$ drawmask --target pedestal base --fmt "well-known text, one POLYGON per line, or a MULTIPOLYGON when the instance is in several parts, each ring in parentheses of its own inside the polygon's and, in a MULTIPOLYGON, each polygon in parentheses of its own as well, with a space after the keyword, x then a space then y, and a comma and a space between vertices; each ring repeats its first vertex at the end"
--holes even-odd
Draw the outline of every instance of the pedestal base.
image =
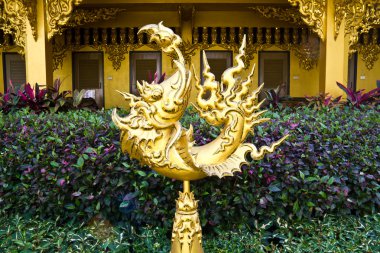
POLYGON ((184 192, 179 192, 179 197, 176 201, 176 210, 173 227, 172 234, 172 240, 171 253, 203 253, 202 244, 202 237, 201 226, 197 209, 198 205, 198 201, 194 199, 194 193, 189 191, 189 186, 186 187, 184 182, 184 192))

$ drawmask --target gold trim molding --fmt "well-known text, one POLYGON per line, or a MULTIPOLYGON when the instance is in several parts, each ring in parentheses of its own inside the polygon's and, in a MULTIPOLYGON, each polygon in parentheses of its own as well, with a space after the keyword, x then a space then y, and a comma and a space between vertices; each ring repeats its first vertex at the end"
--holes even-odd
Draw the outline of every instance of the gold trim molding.
POLYGON ((26 26, 28 21, 30 23, 34 39, 37 39, 37 31, 36 33, 37 25, 37 15, 36 17, 37 9, 37 5, 36 0, 4 0, 0 3, 1 13, 1 19, 0 26, 3 30, 5 34, 9 34, 13 35, 14 43, 22 48, 21 52, 22 54, 25 47, 26 35, 26 26))
POLYGON ((307 25, 311 27, 314 32, 320 37, 324 42, 326 34, 325 30, 326 14, 326 0, 287 0, 293 6, 298 6, 299 11, 302 19, 307 25))

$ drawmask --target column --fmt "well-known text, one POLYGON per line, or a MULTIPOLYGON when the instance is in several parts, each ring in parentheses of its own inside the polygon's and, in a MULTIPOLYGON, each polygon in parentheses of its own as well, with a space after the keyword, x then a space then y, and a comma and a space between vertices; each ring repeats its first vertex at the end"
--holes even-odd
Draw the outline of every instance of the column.
POLYGON ((37 83, 40 85, 45 85, 49 86, 53 85, 52 53, 52 47, 51 42, 48 41, 47 36, 48 27, 46 22, 45 13, 44 0, 37 0, 37 40, 34 39, 31 28, 29 22, 27 22, 26 35, 25 58, 26 62, 26 81, 33 85, 37 83))
POLYGON ((333 0, 328 0, 326 4, 327 4, 326 26, 326 38, 324 42, 321 42, 320 69, 320 92, 330 93, 329 94, 335 97, 343 94, 343 92, 336 84, 337 81, 347 85, 348 77, 348 53, 349 49, 348 38, 345 37, 345 22, 343 19, 340 29, 338 37, 334 40, 334 9, 335 9, 333 0))

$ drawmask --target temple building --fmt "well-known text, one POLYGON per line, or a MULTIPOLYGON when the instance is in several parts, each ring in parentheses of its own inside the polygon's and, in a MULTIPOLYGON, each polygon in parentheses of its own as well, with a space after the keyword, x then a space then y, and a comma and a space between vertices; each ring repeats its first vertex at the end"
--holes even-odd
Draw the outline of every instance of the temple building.
POLYGON ((93 97, 100 107, 123 107, 128 104, 115 90, 137 93, 136 84, 138 80, 153 80, 154 74, 170 76, 174 72, 170 56, 163 53, 153 44, 149 43, 147 34, 138 33, 139 28, 147 24, 157 24, 161 22, 183 38, 181 49, 189 66, 194 65, 196 74, 201 78, 202 61, 201 52, 205 50, 212 71, 218 81, 225 69, 232 66, 244 35, 247 41, 245 63, 247 68, 246 74, 255 63, 256 68, 252 79, 255 86, 264 82, 264 90, 283 86, 282 97, 299 98, 326 93, 336 96, 344 94, 336 84, 336 80, 356 90, 364 89, 368 91, 380 86, 380 1, 368 0, 205 0, 149 0, 1 0, 0 45, 2 56, 0 76, 0 92, 4 94, 11 82, 16 89, 26 82, 48 86, 52 85, 55 79, 60 78, 62 82, 61 90, 86 89, 86 97, 93 97))

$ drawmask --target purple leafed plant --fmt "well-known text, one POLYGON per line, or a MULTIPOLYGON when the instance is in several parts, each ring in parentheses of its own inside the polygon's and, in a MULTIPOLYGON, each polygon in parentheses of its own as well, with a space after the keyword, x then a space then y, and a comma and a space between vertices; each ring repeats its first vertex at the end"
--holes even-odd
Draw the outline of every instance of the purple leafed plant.
POLYGON ((338 98, 333 98, 332 96, 327 93, 320 93, 319 96, 310 96, 312 97, 306 96, 306 100, 308 101, 308 106, 311 106, 317 109, 323 107, 334 107, 338 105, 340 101, 342 96, 336 97, 338 98))
POLYGON ((19 102, 22 107, 28 107, 34 111, 38 113, 42 111, 47 110, 49 106, 49 101, 47 101, 46 97, 47 91, 45 88, 41 90, 38 84, 36 84, 34 90, 29 83, 28 83, 24 85, 24 89, 23 91, 20 89, 17 94, 20 98, 19 102))
POLYGON ((354 90, 349 88, 338 82, 337 83, 338 87, 342 89, 347 95, 347 99, 354 107, 358 108, 362 105, 364 104, 368 104, 374 102, 378 102, 380 98, 380 88, 376 88, 366 93, 364 93, 364 89, 362 89, 358 91, 354 91, 354 90))
POLYGON ((148 73, 148 80, 147 78, 148 83, 150 83, 155 82, 153 83, 159 84, 164 81, 166 74, 167 73, 163 73, 160 77, 156 71, 153 78, 152 75, 150 71, 148 73))
POLYGON ((283 84, 278 86, 274 89, 270 89, 265 91, 264 92, 266 96, 266 99, 272 107, 277 108, 278 108, 280 103, 281 97, 281 92, 287 87, 285 86, 287 85, 283 84))

